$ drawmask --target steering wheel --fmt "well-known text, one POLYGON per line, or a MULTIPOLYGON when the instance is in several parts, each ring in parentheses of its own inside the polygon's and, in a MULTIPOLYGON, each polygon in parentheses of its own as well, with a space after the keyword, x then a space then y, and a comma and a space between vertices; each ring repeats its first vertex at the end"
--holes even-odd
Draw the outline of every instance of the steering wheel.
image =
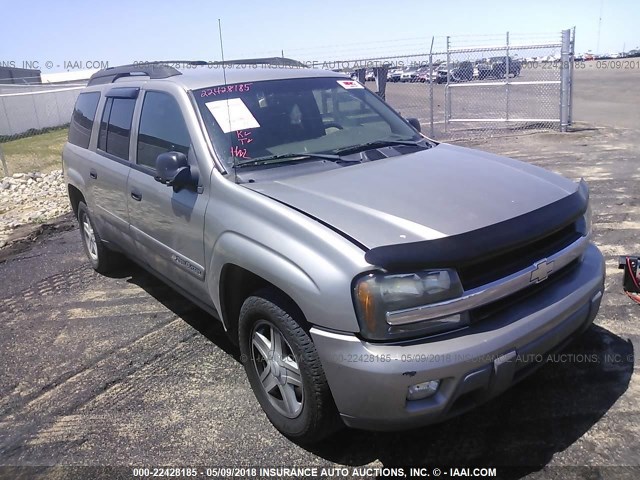
POLYGON ((332 122, 328 122, 324 123, 323 121, 323 127, 324 125, 325 130, 329 128, 336 128, 343 131, 344 127, 334 121, 330 121, 332 122))

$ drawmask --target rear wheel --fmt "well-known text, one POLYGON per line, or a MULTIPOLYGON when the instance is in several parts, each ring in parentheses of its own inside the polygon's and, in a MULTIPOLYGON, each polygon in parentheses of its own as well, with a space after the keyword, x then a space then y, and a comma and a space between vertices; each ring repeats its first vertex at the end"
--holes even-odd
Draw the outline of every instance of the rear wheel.
POLYGON ((111 271, 119 266, 121 257, 116 253, 111 251, 105 246, 96 229, 92 221, 86 204, 81 200, 78 205, 77 212, 78 219, 83 248, 93 268, 100 273, 106 273, 111 271))
POLYGON ((294 305, 283 296, 272 290, 263 290, 246 299, 241 309, 239 323, 239 343, 245 370, 254 393, 271 423, 283 434, 301 443, 310 443, 319 441, 338 429, 341 425, 316 349, 307 331, 301 326, 304 322, 294 305))

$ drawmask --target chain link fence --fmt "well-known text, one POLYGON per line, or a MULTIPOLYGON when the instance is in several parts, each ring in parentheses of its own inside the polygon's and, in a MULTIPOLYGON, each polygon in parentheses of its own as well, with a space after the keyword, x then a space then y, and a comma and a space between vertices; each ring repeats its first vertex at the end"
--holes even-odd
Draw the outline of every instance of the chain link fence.
POLYGON ((503 135, 525 131, 554 129, 563 130, 571 123, 571 89, 573 69, 574 31, 566 31, 549 34, 510 34, 474 36, 433 37, 428 53, 379 57, 344 61, 337 64, 357 66, 353 74, 384 99, 404 116, 419 118, 426 134, 436 139, 447 140, 492 135, 503 135), (380 82, 379 75, 386 75, 385 81, 380 82))
POLYGON ((502 134, 515 131, 538 129, 559 129, 568 122, 562 118, 569 106, 563 103, 563 91, 570 88, 564 73, 571 71, 572 63, 567 56, 572 52, 572 44, 562 42, 567 39, 565 34, 530 36, 507 34, 501 37, 486 37, 480 42, 475 39, 449 37, 447 43, 447 80, 444 93, 445 100, 444 137, 451 138, 465 136, 502 134))

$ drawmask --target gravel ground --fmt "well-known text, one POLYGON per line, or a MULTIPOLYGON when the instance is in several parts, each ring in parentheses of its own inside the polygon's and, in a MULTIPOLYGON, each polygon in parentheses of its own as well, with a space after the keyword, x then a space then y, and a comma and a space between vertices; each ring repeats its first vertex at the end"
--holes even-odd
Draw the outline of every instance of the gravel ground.
POLYGON ((12 241, 22 238, 21 234, 15 235, 14 231, 21 226, 31 224, 41 224, 70 211, 70 205, 65 187, 63 175, 61 169, 45 175, 37 172, 27 173, 16 173, 11 176, 0 179, 0 241, 0 248, 12 243, 12 241))

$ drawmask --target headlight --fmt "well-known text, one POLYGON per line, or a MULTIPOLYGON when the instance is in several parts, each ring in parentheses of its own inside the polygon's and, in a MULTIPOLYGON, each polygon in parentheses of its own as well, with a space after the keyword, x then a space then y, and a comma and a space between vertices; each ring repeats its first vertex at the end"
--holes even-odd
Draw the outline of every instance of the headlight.
POLYGON ((430 270, 416 273, 397 274, 370 273, 356 280, 354 287, 354 301, 361 327, 361 332, 364 337, 371 340, 384 340, 437 333, 459 328, 467 324, 467 314, 455 315, 440 319, 433 319, 400 325, 392 325, 387 322, 387 313, 444 301, 461 296, 463 291, 458 275, 454 270, 430 270))

